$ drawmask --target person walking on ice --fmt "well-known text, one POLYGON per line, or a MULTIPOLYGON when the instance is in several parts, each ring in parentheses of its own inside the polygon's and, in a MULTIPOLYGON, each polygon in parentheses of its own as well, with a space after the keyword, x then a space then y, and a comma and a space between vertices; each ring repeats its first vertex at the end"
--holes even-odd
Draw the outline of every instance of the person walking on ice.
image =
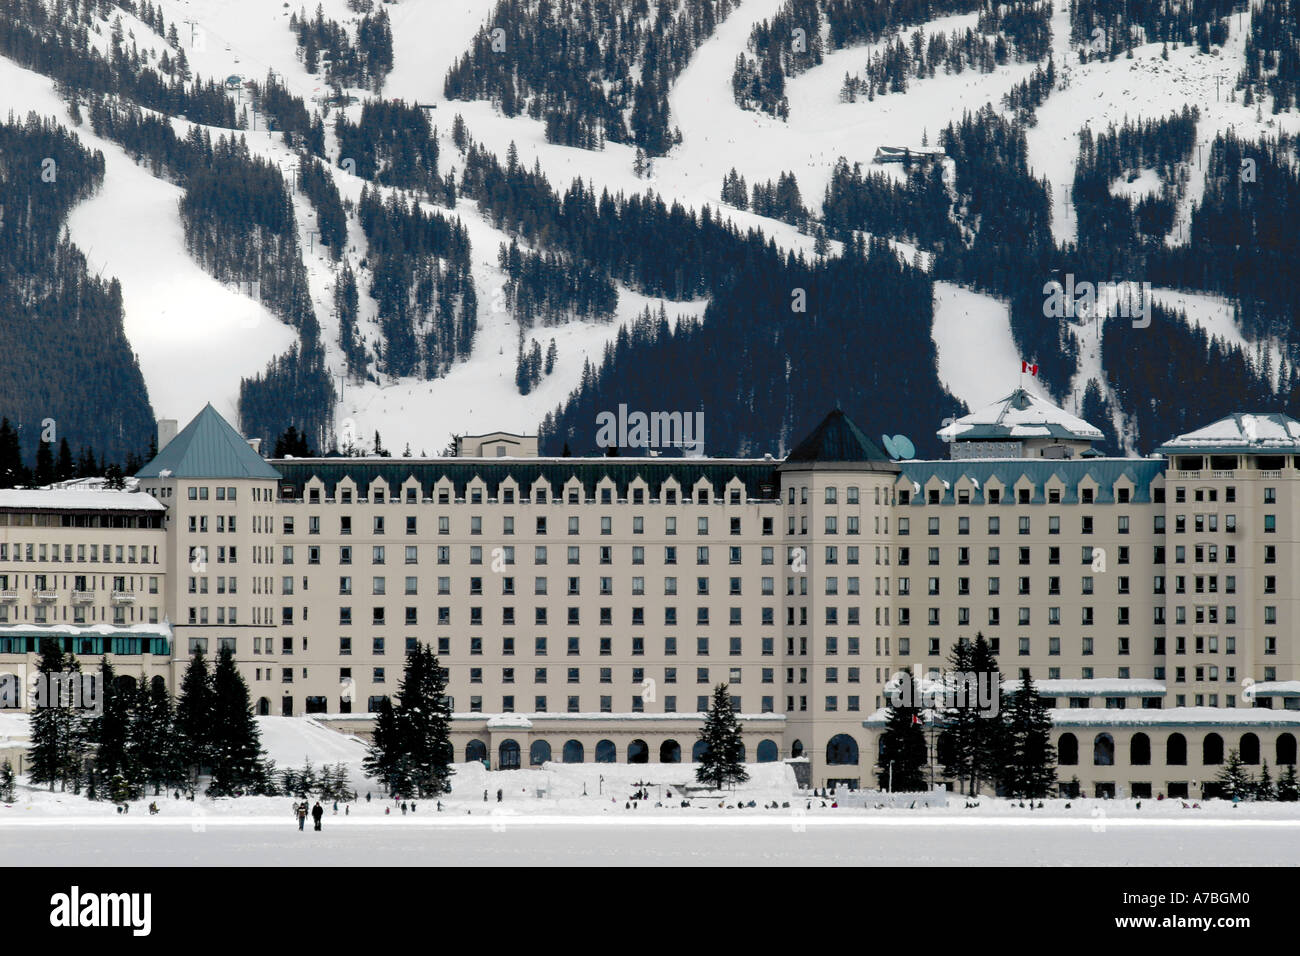
POLYGON ((304 830, 307 813, 307 806, 305 800, 297 805, 295 809, 298 821, 300 831, 304 830))
POLYGON ((323 807, 318 800, 313 807, 312 814, 314 821, 314 828, 317 832, 321 830, 321 824, 324 813, 323 807))

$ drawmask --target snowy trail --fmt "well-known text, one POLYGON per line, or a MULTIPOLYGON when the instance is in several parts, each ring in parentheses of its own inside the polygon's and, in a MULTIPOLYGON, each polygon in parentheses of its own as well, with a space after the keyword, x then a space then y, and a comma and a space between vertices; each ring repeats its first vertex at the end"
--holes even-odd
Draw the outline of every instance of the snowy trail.
POLYGON ((939 380, 950 393, 963 401, 973 411, 1008 395, 1019 383, 1032 393, 1051 400, 1036 378, 1020 375, 1021 361, 1011 330, 1008 306, 997 299, 947 282, 935 282, 934 287, 934 318, 931 335, 936 345, 939 380))
POLYGON ((260 372, 272 357, 284 351, 295 339, 295 333, 262 306, 211 278, 187 253, 177 205, 183 190, 153 177, 114 143, 96 136, 87 126, 74 127, 50 80, 0 57, 0 114, 26 115, 30 111, 55 118, 73 130, 86 148, 104 152, 106 174, 100 191, 74 208, 67 219, 70 237, 84 252, 92 272, 121 281, 126 334, 139 361, 154 412, 160 417, 191 418, 210 400, 223 415, 235 420, 239 378, 260 372))

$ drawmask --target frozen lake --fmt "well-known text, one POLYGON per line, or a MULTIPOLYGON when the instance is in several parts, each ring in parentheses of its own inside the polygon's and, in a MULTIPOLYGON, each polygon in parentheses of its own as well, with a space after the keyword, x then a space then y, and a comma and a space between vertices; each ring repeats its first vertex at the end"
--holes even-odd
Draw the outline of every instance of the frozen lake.
POLYGON ((274 865, 278 866, 525 865, 631 866, 772 865, 1024 865, 1261 866, 1286 864, 1300 836, 1300 820, 1093 820, 955 819, 941 823, 930 820, 887 818, 826 819, 757 814, 743 819, 688 821, 662 818, 633 822, 623 817, 493 817, 387 821, 326 819, 323 832, 302 831, 280 817, 122 820, 118 818, 42 819, 0 824, 0 858, 22 865, 91 866, 274 865))

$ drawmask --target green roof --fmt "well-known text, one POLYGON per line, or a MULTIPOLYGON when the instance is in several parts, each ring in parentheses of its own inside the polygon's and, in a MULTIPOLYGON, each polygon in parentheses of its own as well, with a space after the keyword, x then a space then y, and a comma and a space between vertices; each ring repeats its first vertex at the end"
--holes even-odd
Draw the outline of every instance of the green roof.
POLYGON ((146 465, 135 476, 144 479, 155 478, 278 479, 281 475, 254 451, 248 442, 209 404, 146 465))
POLYGON ((891 459, 882 452, 839 408, 828 414, 813 432, 793 449, 785 460, 785 464, 805 462, 873 462, 892 464, 891 459))

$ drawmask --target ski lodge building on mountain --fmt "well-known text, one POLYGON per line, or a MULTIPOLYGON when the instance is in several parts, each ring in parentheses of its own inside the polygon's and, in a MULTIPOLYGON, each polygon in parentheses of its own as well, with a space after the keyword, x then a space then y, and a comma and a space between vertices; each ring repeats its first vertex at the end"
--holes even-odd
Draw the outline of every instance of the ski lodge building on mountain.
POLYGON ((888 681, 904 668, 921 675, 944 671, 954 641, 981 633, 994 644, 1007 690, 1027 672, 1052 704, 1061 784, 1076 777, 1087 794, 1197 796, 1234 748, 1247 763, 1294 764, 1300 723, 1300 535, 1300 423, 1280 414, 1236 414, 1167 441, 1152 458, 1104 458, 1092 450, 1098 429, 1021 389, 941 429, 950 460, 893 460, 837 409, 785 458, 538 458, 535 442, 501 433, 464 439, 468 457, 264 459, 210 406, 161 445, 130 491, 63 489, 0 491, 0 670, 26 679, 47 636, 88 661, 107 654, 122 675, 164 678, 175 690, 191 653, 233 648, 258 714, 313 715, 329 725, 364 733, 381 698, 396 693, 407 647, 429 641, 448 670, 456 757, 508 768, 554 761, 689 762, 712 687, 729 684, 750 761, 798 759, 810 783, 874 786, 888 681))

